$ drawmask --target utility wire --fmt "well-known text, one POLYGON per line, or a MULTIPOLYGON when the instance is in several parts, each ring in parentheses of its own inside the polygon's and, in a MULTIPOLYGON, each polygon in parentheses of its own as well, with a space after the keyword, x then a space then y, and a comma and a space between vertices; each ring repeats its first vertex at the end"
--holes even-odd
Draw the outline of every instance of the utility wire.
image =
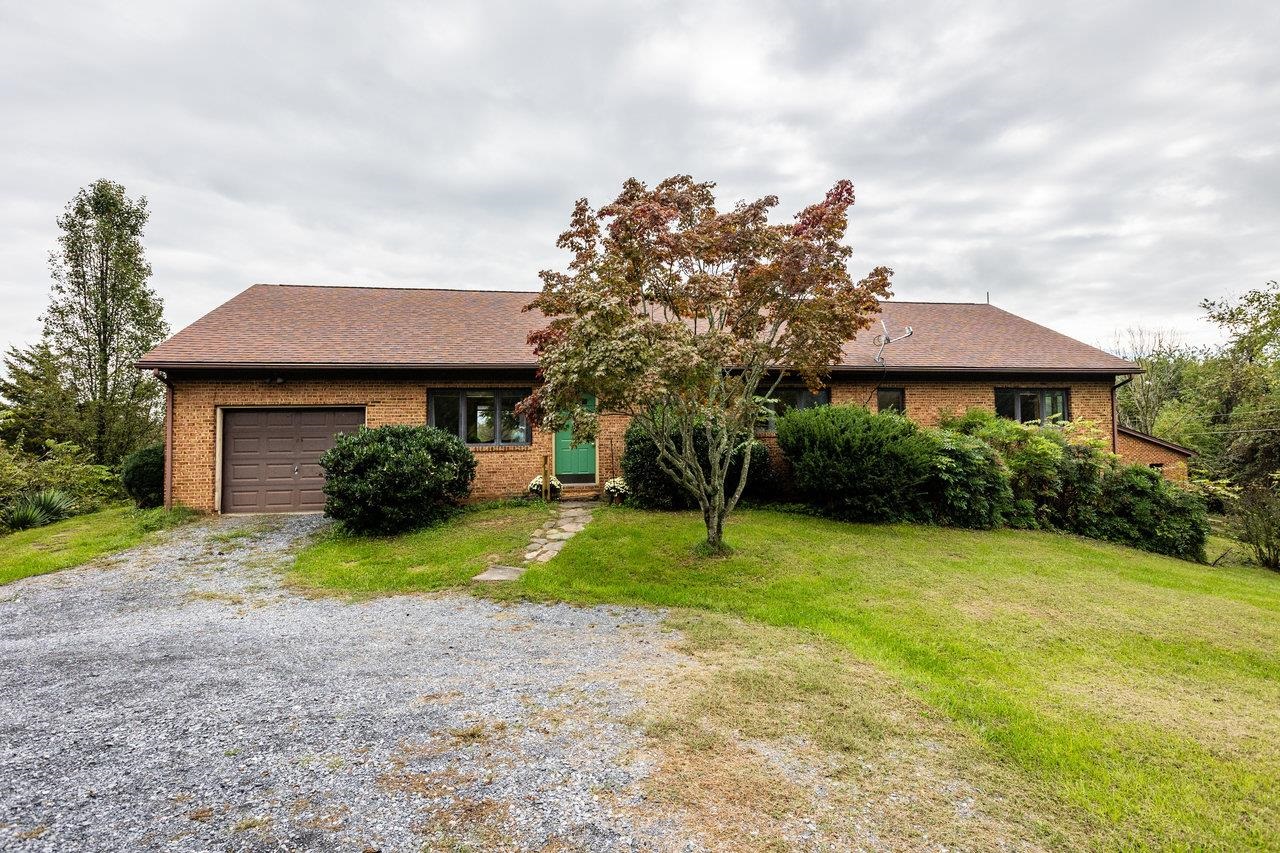
POLYGON ((1236 429, 1226 430, 1201 430, 1200 434, 1236 434, 1280 432, 1280 426, 1273 428, 1236 429))

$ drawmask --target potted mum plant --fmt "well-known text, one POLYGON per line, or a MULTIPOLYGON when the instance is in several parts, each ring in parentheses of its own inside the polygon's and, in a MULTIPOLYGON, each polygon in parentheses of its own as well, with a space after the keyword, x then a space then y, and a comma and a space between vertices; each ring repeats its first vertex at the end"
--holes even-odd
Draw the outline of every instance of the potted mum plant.
MULTIPOLYGON (((543 480, 542 475, 538 475, 529 483, 528 492, 532 497, 541 498, 543 493, 543 480)), ((559 498, 562 486, 560 481, 552 475, 549 480, 549 491, 550 499, 555 500, 559 498)))

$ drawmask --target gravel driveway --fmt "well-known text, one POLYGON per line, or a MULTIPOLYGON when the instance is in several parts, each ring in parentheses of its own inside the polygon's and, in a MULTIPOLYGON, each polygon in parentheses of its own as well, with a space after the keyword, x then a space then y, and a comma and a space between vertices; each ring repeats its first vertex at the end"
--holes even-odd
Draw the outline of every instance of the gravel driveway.
POLYGON ((280 587, 281 571, 300 542, 324 522, 315 516, 219 519, 172 531, 156 542, 86 567, 0 586, 0 848, 20 850, 165 850, 682 849, 688 834, 672 819, 640 824, 634 816, 647 767, 638 731, 624 720, 639 707, 638 688, 674 664, 652 611, 528 605, 501 607, 465 596, 387 598, 357 604, 298 596, 280 587))

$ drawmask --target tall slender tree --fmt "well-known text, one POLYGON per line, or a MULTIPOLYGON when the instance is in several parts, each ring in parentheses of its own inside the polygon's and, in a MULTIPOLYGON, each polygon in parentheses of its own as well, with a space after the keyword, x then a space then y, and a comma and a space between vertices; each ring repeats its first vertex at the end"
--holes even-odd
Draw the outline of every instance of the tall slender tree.
POLYGON ((43 317, 45 341, 62 366, 64 381, 80 403, 85 421, 83 442, 99 463, 113 464, 141 444, 154 439, 157 431, 161 391, 158 383, 133 367, 139 357, 168 335, 161 300, 147 284, 152 270, 146 260, 141 236, 149 217, 145 196, 133 202, 119 183, 101 179, 76 193, 59 219, 58 249, 49 255, 53 282, 50 306, 43 317))

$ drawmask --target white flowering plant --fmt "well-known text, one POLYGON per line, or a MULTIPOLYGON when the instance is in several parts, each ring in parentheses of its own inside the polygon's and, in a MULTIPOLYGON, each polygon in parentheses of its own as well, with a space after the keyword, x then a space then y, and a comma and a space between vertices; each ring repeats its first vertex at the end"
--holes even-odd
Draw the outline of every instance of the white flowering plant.
MULTIPOLYGON (((531 480, 528 487, 529 494, 535 497, 541 497, 543 492, 543 479, 540 474, 531 480)), ((549 481, 549 488, 550 496, 553 500, 558 497, 562 488, 562 484, 556 477, 552 476, 549 481)))
POLYGON ((604 495, 609 502, 612 503, 616 500, 619 504, 630 494, 630 490, 624 478, 620 476, 612 478, 605 483, 604 490, 604 495))

